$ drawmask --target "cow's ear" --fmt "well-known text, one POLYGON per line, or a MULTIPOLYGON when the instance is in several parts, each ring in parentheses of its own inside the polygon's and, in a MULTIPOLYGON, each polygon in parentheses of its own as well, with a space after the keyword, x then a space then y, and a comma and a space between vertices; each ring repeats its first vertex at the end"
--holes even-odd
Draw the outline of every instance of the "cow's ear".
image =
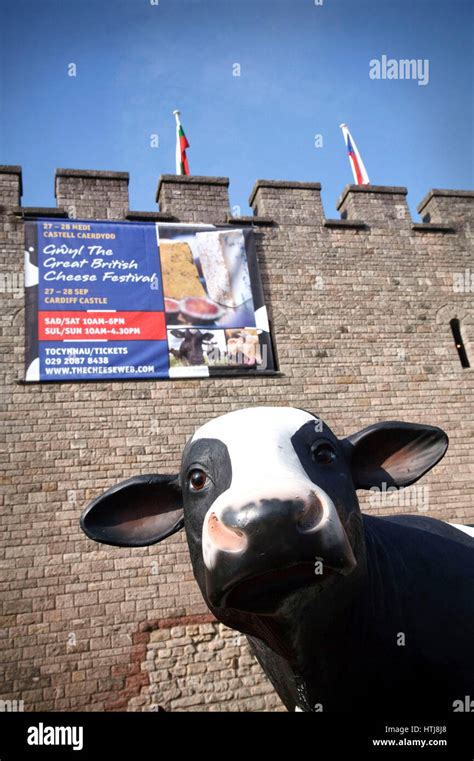
POLYGON ((355 488, 367 489, 384 485, 401 488, 414 483, 441 460, 448 447, 448 436, 439 427, 391 421, 372 425, 348 437, 343 443, 350 462, 355 488))
POLYGON ((98 542, 118 546, 145 546, 159 542, 182 528, 184 524, 181 491, 178 475, 145 475, 135 477, 120 483, 96 498, 84 511, 80 519, 81 527, 88 537, 98 542))
POLYGON ((205 341, 210 341, 214 338, 214 334, 209 332, 207 332, 202 335, 202 340, 205 341))
POLYGON ((181 330, 171 330, 171 335, 172 335, 177 338, 183 339, 187 336, 186 335, 185 331, 181 330))

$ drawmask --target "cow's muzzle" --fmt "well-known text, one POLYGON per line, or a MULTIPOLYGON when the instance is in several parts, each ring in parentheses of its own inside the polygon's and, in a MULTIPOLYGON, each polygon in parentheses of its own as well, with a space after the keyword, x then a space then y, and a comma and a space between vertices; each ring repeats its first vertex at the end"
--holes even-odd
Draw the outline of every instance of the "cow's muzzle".
POLYGON ((272 492, 278 496, 265 494, 239 495, 238 502, 231 490, 223 493, 211 506, 204 519, 202 542, 206 579, 206 593, 210 604, 215 607, 229 607, 262 612, 277 607, 287 595, 304 587, 321 583, 330 575, 336 573, 345 575, 351 572, 356 564, 353 550, 333 502, 326 492, 315 484, 303 480, 299 482, 272 483, 272 492))

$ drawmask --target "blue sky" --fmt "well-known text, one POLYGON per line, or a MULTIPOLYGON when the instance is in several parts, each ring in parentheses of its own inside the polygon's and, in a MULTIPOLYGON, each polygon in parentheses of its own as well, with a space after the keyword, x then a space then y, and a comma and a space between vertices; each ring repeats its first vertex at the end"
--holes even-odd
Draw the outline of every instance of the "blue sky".
POLYGON ((174 172, 175 131, 172 110, 178 107, 191 147, 188 154, 192 174, 229 176, 231 204, 248 214, 247 199, 256 178, 321 181, 326 215, 336 217, 335 200, 352 177, 338 124, 345 121, 351 128, 373 184, 407 185, 411 212, 430 187, 473 188, 473 12, 470 0, 324 0, 321 6, 313 0, 158 0, 69 0, 0 0, 0 163, 23 165, 24 205, 54 206, 53 181, 55 167, 129 170, 131 209, 153 210, 158 175, 174 172), (429 82, 425 87, 408 80, 372 80, 369 76, 369 60, 380 57, 429 59, 429 82), (150 147, 151 134, 159 135, 159 148, 150 147), (77 77, 67 76, 70 62, 77 66, 77 77), (317 134, 323 135, 323 148, 314 147, 317 134), (232 76, 235 63, 240 65, 240 77, 232 76))

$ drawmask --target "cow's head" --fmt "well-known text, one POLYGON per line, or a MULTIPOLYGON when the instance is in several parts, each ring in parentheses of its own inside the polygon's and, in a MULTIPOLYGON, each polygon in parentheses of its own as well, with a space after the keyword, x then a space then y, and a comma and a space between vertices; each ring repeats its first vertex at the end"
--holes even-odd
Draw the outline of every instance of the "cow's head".
POLYGON ((184 449, 180 474, 169 476, 139 476, 119 484, 95 500, 84 512, 80 524, 87 535, 96 541, 121 546, 141 546, 159 542, 185 526, 194 573, 206 602, 216 613, 235 610, 262 613, 277 611, 294 593, 312 594, 351 574, 364 554, 363 534, 356 489, 390 486, 400 488, 414 483, 442 458, 447 448, 447 436, 440 428, 397 422, 378 423, 340 441, 319 418, 301 409, 258 407, 239 410, 214 419, 198 429, 184 449))
POLYGON ((213 333, 207 332, 203 333, 199 330, 194 331, 190 329, 182 330, 175 329, 170 332, 174 337, 182 339, 179 351, 183 359, 190 365, 199 365, 204 363, 203 343, 212 341, 214 337, 213 333))

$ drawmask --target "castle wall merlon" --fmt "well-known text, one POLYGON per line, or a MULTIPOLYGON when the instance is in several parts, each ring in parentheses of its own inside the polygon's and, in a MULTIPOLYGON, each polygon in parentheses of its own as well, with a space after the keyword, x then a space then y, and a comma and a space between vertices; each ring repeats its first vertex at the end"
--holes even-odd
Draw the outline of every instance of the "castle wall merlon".
POLYGON ((68 169, 57 169, 55 176, 55 195, 58 207, 65 208, 70 218, 110 219, 121 220, 125 219, 129 210, 129 198, 128 194, 129 176, 128 172, 68 169))
POLYGON ((249 204, 257 217, 268 217, 278 223, 312 225, 322 225, 324 220, 324 212, 321 199, 321 183, 316 183, 258 179, 255 184, 249 198, 249 204))
POLYGON ((410 212, 406 200, 407 188, 399 186, 353 185, 346 185, 337 202, 337 207, 342 219, 353 220, 360 220, 373 227, 388 227, 403 228, 410 227, 412 223, 410 212))
POLYGON ((0 205, 10 208, 20 206, 23 191, 22 182, 22 167, 14 165, 0 165, 0 205))
POLYGON ((230 212, 228 191, 229 179, 225 177, 170 175, 160 175, 156 195, 156 200, 160 208, 160 212, 174 217, 181 222, 207 222, 217 224, 221 224, 226 222, 230 212))
POLYGON ((474 191, 450 189, 431 189, 416 208, 418 212, 422 217, 424 223, 443 223, 445 224, 454 223, 458 225, 463 225, 474 220, 474 191))

